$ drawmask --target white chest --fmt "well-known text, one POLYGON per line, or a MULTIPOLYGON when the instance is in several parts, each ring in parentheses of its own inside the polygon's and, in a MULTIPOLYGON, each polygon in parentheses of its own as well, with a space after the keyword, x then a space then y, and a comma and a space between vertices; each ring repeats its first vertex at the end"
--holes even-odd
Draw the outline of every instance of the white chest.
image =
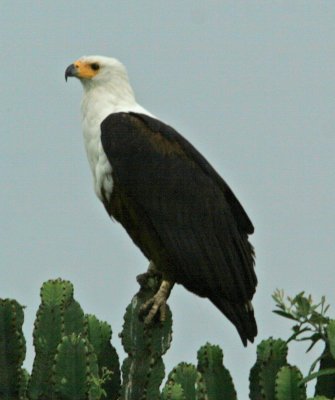
POLYGON ((151 115, 148 111, 136 103, 134 98, 128 94, 129 98, 126 101, 118 99, 113 93, 107 92, 103 89, 85 93, 82 103, 82 123, 84 142, 88 159, 91 169, 93 177, 95 191, 99 199, 103 200, 102 191, 109 201, 113 189, 112 168, 102 147, 101 140, 101 131, 100 127, 103 120, 110 114, 120 112, 136 112, 151 115))
POLYGON ((105 115, 101 114, 92 114, 88 112, 83 117, 82 122, 84 143, 93 178, 94 190, 99 199, 102 200, 102 191, 109 199, 113 189, 112 168, 102 147, 101 140, 101 134, 100 125, 103 120, 109 113, 105 115))

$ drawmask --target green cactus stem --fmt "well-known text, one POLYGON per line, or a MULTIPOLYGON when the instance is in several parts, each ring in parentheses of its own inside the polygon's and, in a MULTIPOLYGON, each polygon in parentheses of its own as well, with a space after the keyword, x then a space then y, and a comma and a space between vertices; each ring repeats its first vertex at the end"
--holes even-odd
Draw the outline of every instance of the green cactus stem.
POLYGON ((168 377, 168 384, 178 384, 182 387, 184 394, 186 400, 208 400, 211 398, 207 397, 206 387, 203 378, 201 374, 194 365, 189 363, 181 362, 171 371, 168 377))
POLYGON ((270 338, 262 341, 257 348, 257 359, 255 364, 250 371, 250 400, 257 400, 261 399, 268 400, 275 400, 275 381, 277 373, 282 366, 287 365, 287 354, 288 350, 286 342, 280 339, 275 340, 275 339, 270 338))
POLYGON ((320 395, 325 396, 331 398, 335 398, 335 374, 320 375, 327 370, 331 370, 335 368, 335 360, 330 350, 329 342, 327 342, 324 350, 321 357, 319 370, 320 376, 318 376, 316 385, 315 390, 315 395, 320 395))
POLYGON ((142 275, 140 282, 141 286, 140 290, 133 298, 125 313, 123 329, 121 334, 122 344, 128 356, 123 362, 122 369, 123 382, 121 392, 121 399, 134 400, 157 400, 160 396, 159 388, 164 376, 164 365, 162 359, 162 355, 166 352, 170 345, 172 338, 172 318, 170 310, 167 308, 166 318, 164 322, 160 322, 154 321, 151 325, 144 324, 141 315, 141 308, 157 291, 161 280, 156 275, 147 273, 144 280, 142 275))
POLYGON ((55 400, 96 400, 100 399, 103 393, 100 386, 100 382, 98 378, 98 368, 97 359, 92 346, 87 339, 74 333, 69 336, 64 336, 58 346, 52 370, 52 390, 53 394, 52 398, 55 400))
POLYGON ((16 300, 6 299, 0 299, 0 400, 11 400, 19 397, 23 382, 23 377, 21 367, 25 357, 26 347, 25 340, 22 332, 22 328, 24 317, 23 312, 23 308, 16 300))
POLYGON ((107 399, 112 400, 118 399, 120 390, 120 368, 118 356, 115 349, 111 344, 112 331, 110 326, 108 323, 100 321, 93 315, 87 315, 85 316, 87 327, 87 336, 89 341, 92 345, 97 356, 97 360, 99 369, 99 375, 102 376, 104 370, 111 371, 110 379, 107 379, 102 386, 106 394, 107 399))
POLYGON ((84 314, 80 306, 73 298, 73 285, 68 281, 58 279, 45 282, 42 286, 40 295, 41 297, 41 304, 38 310, 34 326, 33 341, 36 355, 34 360, 32 373, 28 388, 28 392, 30 400, 36 400, 40 399, 47 400, 51 398, 51 372, 57 347, 63 336, 83 332, 84 328, 84 314))
POLYGON ((181 385, 181 384, 176 383, 168 382, 164 387, 161 398, 163 400, 186 400, 183 389, 181 385))
POLYGON ((206 392, 209 400, 223 400, 221 399, 237 400, 237 395, 234 386, 232 378, 229 371, 223 366, 223 353, 219 346, 212 345, 208 343, 199 349, 198 354, 198 371, 201 372, 206 388, 206 392))
POLYGON ((293 366, 286 365, 286 366, 281 367, 277 374, 275 384, 275 396, 276 400, 306 400, 306 389, 305 385, 301 384, 302 376, 301 372, 297 367, 293 366))

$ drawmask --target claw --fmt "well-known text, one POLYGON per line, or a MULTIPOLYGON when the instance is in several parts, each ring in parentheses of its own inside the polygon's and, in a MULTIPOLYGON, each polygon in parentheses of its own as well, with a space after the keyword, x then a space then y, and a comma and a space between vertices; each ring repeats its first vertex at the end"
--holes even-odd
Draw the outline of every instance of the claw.
POLYGON ((147 314, 144 320, 144 324, 150 324, 159 312, 159 318, 160 322, 164 322, 166 318, 167 300, 170 294, 171 290, 173 286, 173 283, 169 281, 163 280, 157 293, 150 299, 146 303, 142 305, 141 310, 140 309, 141 314, 147 314))

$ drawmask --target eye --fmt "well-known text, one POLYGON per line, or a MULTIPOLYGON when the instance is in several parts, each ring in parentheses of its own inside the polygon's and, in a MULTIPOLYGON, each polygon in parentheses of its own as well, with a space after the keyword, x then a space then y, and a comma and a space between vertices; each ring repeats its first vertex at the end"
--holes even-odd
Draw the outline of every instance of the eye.
POLYGON ((91 68, 95 71, 99 70, 100 68, 99 64, 97 63, 92 63, 91 66, 91 68))

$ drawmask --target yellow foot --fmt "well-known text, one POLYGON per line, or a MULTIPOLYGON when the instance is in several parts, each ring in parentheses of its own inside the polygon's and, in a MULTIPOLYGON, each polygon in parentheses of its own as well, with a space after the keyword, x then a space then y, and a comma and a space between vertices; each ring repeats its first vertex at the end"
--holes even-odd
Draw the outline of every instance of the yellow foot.
POLYGON ((166 313, 167 305, 166 303, 172 289, 173 283, 169 281, 163 280, 161 284, 159 289, 155 295, 144 304, 142 306, 140 311, 142 315, 147 314, 144 320, 144 324, 150 324, 159 311, 159 319, 162 323, 166 318, 166 313))

